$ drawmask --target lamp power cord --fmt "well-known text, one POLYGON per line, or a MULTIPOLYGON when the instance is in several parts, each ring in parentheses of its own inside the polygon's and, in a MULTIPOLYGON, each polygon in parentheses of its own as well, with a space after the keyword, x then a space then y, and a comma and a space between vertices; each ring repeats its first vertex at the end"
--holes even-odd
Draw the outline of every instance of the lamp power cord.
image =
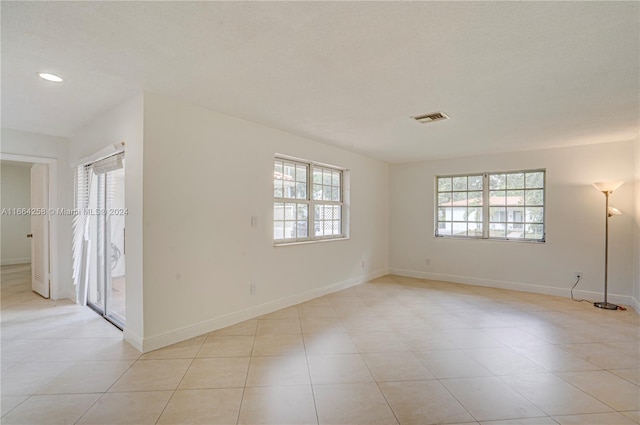
MULTIPOLYGON (((578 302, 586 302, 593 303, 593 302, 588 300, 582 299, 578 299, 574 298, 573 292, 578 283, 580 282, 581 278, 579 277, 577 277, 576 281, 572 287, 570 292, 572 300, 578 302)), ((619 305, 618 308, 618 310, 623 310, 623 311, 627 310, 627 308, 619 305)))
POLYGON ((573 292, 576 286, 577 286, 581 279, 581 277, 577 277, 576 281, 572 287, 570 292, 572 300, 578 302, 590 302, 591 304, 591 301, 583 299, 578 299, 574 298, 573 292))

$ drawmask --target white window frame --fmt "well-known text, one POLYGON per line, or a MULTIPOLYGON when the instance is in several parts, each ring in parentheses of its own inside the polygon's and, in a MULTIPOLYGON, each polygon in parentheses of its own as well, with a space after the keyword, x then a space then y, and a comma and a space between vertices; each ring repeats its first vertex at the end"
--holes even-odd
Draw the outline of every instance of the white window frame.
MULTIPOLYGON (((276 239, 274 232, 272 231, 273 241, 274 245, 283 245, 344 239, 348 239, 348 229, 347 222, 348 214, 345 200, 347 196, 347 184, 348 170, 332 165, 277 154, 272 161, 273 173, 275 178, 275 165, 278 161, 306 167, 306 198, 301 199, 286 197, 276 197, 274 187, 276 179, 273 179, 272 188, 274 192, 272 213, 275 209, 275 205, 280 203, 284 204, 291 203, 307 205, 307 236, 291 238, 276 239), (319 169, 326 170, 339 173, 339 179, 340 189, 339 200, 319 200, 313 199, 313 181, 314 171, 319 169), (315 236, 315 230, 316 214, 315 207, 319 205, 339 206, 341 211, 340 216, 340 230, 339 234, 324 235, 315 236)), ((273 227, 277 221, 293 221, 297 222, 302 220, 277 220, 274 213, 272 223, 273 227)))
MULTIPOLYGON (((434 175, 434 236, 438 238, 467 239, 474 239, 544 243, 546 239, 546 169, 529 169, 525 170, 517 170, 444 175, 434 175), (513 224, 522 224, 524 229, 528 225, 542 225, 542 238, 515 237, 507 235, 503 237, 491 236, 490 228, 492 223, 490 219, 491 208, 501 208, 502 206, 490 205, 490 176, 495 175, 501 175, 520 174, 523 173, 542 173, 542 187, 526 187, 526 180, 522 189, 504 189, 505 191, 512 190, 523 190, 525 201, 524 205, 510 205, 505 201, 505 213, 510 208, 542 208, 542 222, 527 222, 523 216, 522 223, 518 222, 513 224), (456 221, 453 216, 454 202, 452 197, 452 204, 451 220, 440 220, 439 213, 439 195, 447 193, 480 192, 480 190, 452 190, 439 191, 438 179, 442 178, 471 177, 482 177, 482 205, 464 205, 468 207, 482 208, 482 220, 471 221, 467 220, 456 221), (455 235, 452 230, 451 234, 442 233, 440 229, 446 229, 446 223, 451 223, 452 227, 454 222, 467 223, 482 223, 482 235, 473 236, 465 235, 455 235), (542 204, 527 204, 526 198, 527 190, 542 190, 542 204)), ((508 215, 504 223, 509 224, 508 215)))

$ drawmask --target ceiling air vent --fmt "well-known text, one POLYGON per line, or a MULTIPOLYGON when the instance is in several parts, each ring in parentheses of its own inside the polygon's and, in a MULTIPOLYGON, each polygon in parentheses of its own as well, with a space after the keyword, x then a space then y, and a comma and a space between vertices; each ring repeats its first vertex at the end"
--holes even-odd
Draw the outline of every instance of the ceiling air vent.
POLYGON ((420 123, 428 123, 437 121, 442 120, 449 119, 449 118, 445 113, 441 112, 436 112, 434 113, 416 116, 410 117, 420 123))

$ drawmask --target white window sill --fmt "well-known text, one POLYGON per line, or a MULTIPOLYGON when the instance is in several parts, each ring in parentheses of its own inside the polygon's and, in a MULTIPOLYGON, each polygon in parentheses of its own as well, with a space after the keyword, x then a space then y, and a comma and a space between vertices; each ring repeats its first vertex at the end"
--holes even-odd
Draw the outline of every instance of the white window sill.
POLYGON ((340 237, 336 238, 332 238, 300 241, 289 242, 275 243, 272 245, 275 247, 282 247, 298 245, 304 245, 320 243, 331 242, 342 241, 349 240, 349 237, 340 237))

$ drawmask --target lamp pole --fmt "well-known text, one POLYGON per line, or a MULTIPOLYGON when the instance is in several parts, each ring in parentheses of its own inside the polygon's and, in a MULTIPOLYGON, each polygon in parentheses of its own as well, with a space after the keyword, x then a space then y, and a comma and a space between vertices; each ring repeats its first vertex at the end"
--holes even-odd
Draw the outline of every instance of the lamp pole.
POLYGON ((605 211, 605 259, 604 282, 604 302, 595 302, 594 306, 605 309, 612 310, 617 310, 618 308, 617 304, 608 303, 608 245, 609 223, 609 199, 610 191, 605 191, 606 204, 605 211))

